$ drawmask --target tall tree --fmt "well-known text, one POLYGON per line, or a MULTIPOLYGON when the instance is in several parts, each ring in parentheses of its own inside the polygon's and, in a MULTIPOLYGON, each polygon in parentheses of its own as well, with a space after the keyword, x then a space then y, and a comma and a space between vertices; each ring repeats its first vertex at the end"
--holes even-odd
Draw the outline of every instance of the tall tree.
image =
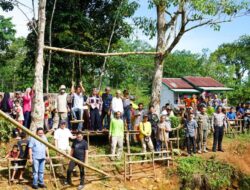
MULTIPOLYGON (((87 1, 77 0, 71 1, 57 0, 55 13, 53 19, 52 32, 51 39, 53 46, 85 51, 106 52, 107 50, 115 19, 116 19, 116 25, 110 46, 110 50, 122 38, 128 38, 132 31, 132 27, 126 22, 126 18, 131 17, 134 13, 138 6, 137 1, 123 0, 121 8, 118 15, 116 14, 121 4, 121 0, 116 0, 112 1, 108 0, 85 0, 87 1)), ((76 81, 82 80, 86 85, 87 90, 98 84, 98 80, 103 62, 103 57, 88 57, 65 54, 58 52, 52 52, 50 72, 49 87, 50 92, 57 91, 60 84, 71 85, 70 80, 73 76, 76 81), (73 65, 75 65, 75 69, 72 71, 73 65)), ((34 42, 36 37, 33 31, 27 36, 27 43, 28 49, 27 58, 23 63, 23 67, 26 68, 32 72, 34 65, 26 64, 34 61, 34 52, 36 48, 36 44, 34 42)), ((47 0, 46 11, 46 16, 47 20, 51 20, 53 10, 54 0, 47 0)), ((49 45, 49 23, 47 21, 45 33, 45 44, 49 45)), ((48 55, 45 51, 45 57, 46 63, 44 72, 48 70, 48 55)))
POLYGON ((140 18, 136 20, 144 30, 146 34, 153 36, 157 30, 157 44, 156 51, 160 52, 163 54, 155 58, 155 71, 154 78, 152 83, 152 87, 151 102, 155 107, 159 114, 160 108, 160 94, 162 82, 163 68, 164 59, 171 53, 174 48, 179 42, 185 33, 197 28, 207 25, 214 28, 215 30, 219 30, 220 26, 218 25, 223 22, 229 22, 233 18, 237 16, 241 16, 245 14, 249 11, 249 0, 243 0, 238 1, 226 0, 222 1, 220 0, 154 0, 150 0, 150 8, 155 7, 157 12, 157 21, 147 18, 140 18), (152 31, 152 29, 156 29, 156 31, 152 31))
POLYGON ((44 123, 44 112, 43 91, 43 79, 44 59, 44 43, 45 25, 46 21, 45 12, 46 4, 46 0, 39 0, 38 24, 38 28, 37 49, 36 55, 35 70, 35 76, 33 89, 35 93, 33 98, 32 117, 31 128, 30 126, 31 131, 35 132, 37 128, 42 127, 43 129, 44 123))
POLYGON ((218 49, 214 52, 212 53, 211 57, 211 61, 215 61, 219 63, 223 64, 226 66, 234 66, 235 75, 236 83, 240 84, 242 82, 245 75, 250 75, 250 36, 241 36, 239 39, 232 43, 228 43, 220 45, 218 49))

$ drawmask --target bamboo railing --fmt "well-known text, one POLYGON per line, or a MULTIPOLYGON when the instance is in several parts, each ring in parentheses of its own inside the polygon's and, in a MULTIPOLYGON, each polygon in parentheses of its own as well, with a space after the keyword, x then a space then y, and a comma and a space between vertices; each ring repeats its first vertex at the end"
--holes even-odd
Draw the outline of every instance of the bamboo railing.
POLYGON ((40 142, 42 143, 49 148, 53 150, 62 155, 68 159, 73 161, 82 166, 94 171, 103 175, 107 177, 109 177, 109 174, 101 170, 91 166, 69 155, 61 151, 53 145, 46 141, 45 141, 41 138, 35 134, 30 131, 30 130, 23 126, 12 118, 6 114, 2 111, 0 109, 0 117, 1 117, 5 119, 11 123, 15 126, 23 131, 40 142))

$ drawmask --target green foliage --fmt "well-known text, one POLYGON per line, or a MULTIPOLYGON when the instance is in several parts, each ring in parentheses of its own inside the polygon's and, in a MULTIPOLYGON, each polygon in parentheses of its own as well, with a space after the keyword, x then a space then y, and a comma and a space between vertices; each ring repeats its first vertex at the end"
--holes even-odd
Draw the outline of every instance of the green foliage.
POLYGON ((174 128, 176 128, 180 125, 181 121, 180 122, 181 118, 174 116, 173 116, 169 118, 171 123, 171 127, 174 128))
POLYGON ((0 72, 1 80, 0 91, 13 91, 19 89, 19 90, 32 86, 32 83, 30 83, 25 79, 31 74, 23 75, 24 70, 21 64, 25 58, 26 54, 26 48, 24 47, 25 39, 23 38, 17 38, 11 43, 6 51, 2 54, 2 58, 5 60, 2 62, 0 57, 1 67, 0 72), (18 74, 21 72, 21 75, 18 74))
POLYGON ((2 118, 0 116, 0 142, 8 142, 11 138, 13 130, 16 127, 2 118))
POLYGON ((212 107, 208 107, 206 111, 208 115, 208 116, 212 116, 215 111, 216 110, 212 107))
POLYGON ((13 10, 14 8, 13 4, 13 0, 0 0, 0 8, 2 8, 2 10, 7 12, 13 10))
POLYGON ((3 18, 5 17, 0 15, 0 52, 6 50, 11 42, 14 41, 15 37, 16 30, 15 32, 14 27, 14 26, 11 21, 11 18, 3 18))
MULTIPOLYGON (((56 47, 63 47, 83 51, 106 52, 115 20, 116 20, 116 24, 113 37, 111 43, 111 47, 112 51, 117 42, 122 38, 128 38, 132 31, 132 27, 126 22, 126 19, 131 17, 134 13, 138 6, 138 2, 126 0, 122 1, 118 0, 110 1, 96 0, 93 4, 93 1, 89 0, 84 1, 80 0, 70 1, 58 0, 53 20, 52 31, 52 45, 56 47)), ((71 80, 75 80, 76 82, 83 81, 84 86, 88 92, 97 84, 104 59, 103 57, 78 56, 74 55, 53 52, 52 57, 50 73, 50 92, 57 91, 59 86, 64 83, 67 87, 71 85, 71 80)), ((36 45, 36 35, 32 31, 28 36, 26 43, 28 49, 27 58, 23 61, 22 66, 24 70, 23 75, 33 73, 36 45)), ((51 17, 54 0, 48 0, 46 7, 46 19, 49 21, 51 17)), ((45 43, 48 43, 49 39, 49 22, 46 21, 45 43)), ((45 75, 47 70, 48 57, 48 53, 45 52, 45 75)), ((26 81, 32 81, 34 77, 29 75, 26 81)))
POLYGON ((202 181, 206 179, 206 186, 202 186, 197 188, 205 189, 203 188, 216 189, 220 189, 230 187, 232 178, 234 173, 234 168, 229 165, 213 160, 206 160, 199 157, 188 157, 184 158, 179 158, 177 162, 178 162, 177 170, 180 177, 183 182, 184 187, 187 188, 195 189, 195 177, 196 179, 200 177, 202 181))

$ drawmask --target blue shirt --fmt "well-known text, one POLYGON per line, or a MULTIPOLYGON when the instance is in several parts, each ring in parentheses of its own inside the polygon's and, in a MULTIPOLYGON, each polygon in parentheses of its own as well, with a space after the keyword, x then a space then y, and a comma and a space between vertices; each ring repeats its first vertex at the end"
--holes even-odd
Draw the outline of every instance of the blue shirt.
POLYGON ((236 113, 234 112, 228 112, 227 114, 227 118, 230 120, 232 120, 236 119, 236 113))
POLYGON ((108 111, 109 110, 111 105, 112 99, 113 98, 111 94, 104 93, 102 96, 103 105, 103 109, 104 111, 108 111))
MULTIPOLYGON (((32 149, 32 158, 35 159, 45 159, 46 157, 46 146, 40 142, 35 139, 31 137, 29 143, 28 147, 32 149)), ((48 142, 46 137, 45 135, 41 138, 44 140, 48 142)))
POLYGON ((198 124, 197 123, 194 119, 190 121, 189 120, 185 120, 184 124, 186 135, 186 137, 194 137, 195 135, 195 129, 198 128, 198 124))

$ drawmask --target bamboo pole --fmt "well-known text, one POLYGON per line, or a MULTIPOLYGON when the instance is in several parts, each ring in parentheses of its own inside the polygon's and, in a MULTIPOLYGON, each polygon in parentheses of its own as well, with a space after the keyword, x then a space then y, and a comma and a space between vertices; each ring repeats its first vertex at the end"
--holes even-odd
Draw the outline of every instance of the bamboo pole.
POLYGON ((110 177, 108 176, 110 175, 105 172, 94 167, 90 166, 75 158, 61 151, 53 145, 45 141, 41 138, 35 134, 30 131, 30 130, 23 126, 12 118, 6 114, 2 111, 0 109, 0 116, 1 116, 8 121, 29 135, 45 145, 49 148, 53 150, 62 155, 70 160, 71 160, 82 166, 101 174, 106 175, 104 176, 110 177))
POLYGON ((125 52, 109 53, 105 53, 91 52, 87 52, 76 50, 61 48, 56 47, 44 46, 45 51, 46 50, 50 50, 62 52, 67 53, 75 54, 89 56, 101 56, 105 57, 112 56, 119 56, 136 55, 154 55, 159 56, 163 54, 160 52, 125 52))

